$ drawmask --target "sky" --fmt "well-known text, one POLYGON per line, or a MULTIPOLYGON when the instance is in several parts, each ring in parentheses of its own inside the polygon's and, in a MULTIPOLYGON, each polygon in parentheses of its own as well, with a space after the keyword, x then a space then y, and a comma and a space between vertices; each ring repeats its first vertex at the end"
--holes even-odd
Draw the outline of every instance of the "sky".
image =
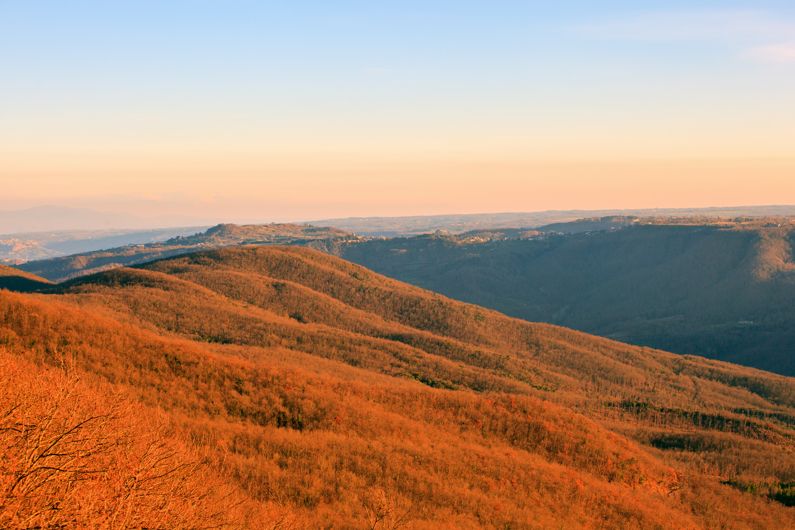
POLYGON ((92 1, 0 0, 0 210, 18 209, 47 204, 124 210, 136 214, 167 210, 201 219, 282 221, 332 217, 580 209, 795 204, 795 4, 788 2, 411 0, 355 1, 134 0, 92 1))

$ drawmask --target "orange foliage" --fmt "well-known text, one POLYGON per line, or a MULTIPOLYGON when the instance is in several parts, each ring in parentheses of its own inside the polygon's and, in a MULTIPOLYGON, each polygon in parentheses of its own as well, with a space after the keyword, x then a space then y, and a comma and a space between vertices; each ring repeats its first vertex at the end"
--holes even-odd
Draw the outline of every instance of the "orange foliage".
MULTIPOLYGON (((556 527, 675 528, 761 528, 794 526, 795 517, 786 506, 722 483, 729 480, 790 481, 795 472, 792 450, 795 385, 789 379, 727 364, 632 347, 551 326, 529 324, 389 280, 335 258, 305 249, 247 248, 206 253, 153 263, 140 270, 121 269, 62 286, 61 294, 31 295, 0 293, 0 343, 15 354, 48 365, 68 364, 94 387, 107 384, 151 410, 161 410, 178 460, 199 452, 207 465, 185 477, 191 488, 221 480, 228 489, 212 486, 206 497, 208 510, 218 506, 217 492, 245 512, 236 524, 260 527, 251 517, 268 517, 309 528, 545 528, 556 527)), ((147 431, 131 415, 119 424, 103 424, 99 434, 131 428, 146 447, 147 431)), ((42 410, 60 410, 52 399, 42 410)), ((113 453, 106 462, 126 462, 113 453)))
POLYGON ((0 455, 0 528, 58 528, 70 526, 104 528, 204 528, 236 527, 256 522, 265 526, 271 521, 287 520, 287 514, 280 515, 247 505, 237 491, 215 476, 199 453, 169 432, 166 418, 129 402, 106 388, 91 387, 80 382, 74 374, 68 375, 52 369, 42 369, 0 351, 0 455))

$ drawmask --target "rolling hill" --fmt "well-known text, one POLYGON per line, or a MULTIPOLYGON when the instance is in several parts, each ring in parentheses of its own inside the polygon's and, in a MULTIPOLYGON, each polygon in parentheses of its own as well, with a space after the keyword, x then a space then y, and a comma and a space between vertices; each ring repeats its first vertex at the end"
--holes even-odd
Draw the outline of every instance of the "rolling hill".
POLYGON ((52 282, 35 275, 10 266, 0 265, 0 289, 7 289, 12 291, 27 292, 31 292, 40 290, 44 288, 52 286, 52 282))
MULTIPOLYGON (((221 523, 230 526, 320 528, 575 528, 781 528, 794 526, 792 484, 795 480, 795 379, 730 364, 628 345, 547 324, 528 323, 393 280, 309 247, 246 246, 203 251, 77 278, 35 294, 0 291, 0 348, 11 367, 36 365, 47 385, 58 387, 62 370, 81 378, 74 394, 81 407, 111 406, 92 397, 112 387, 126 407, 162 416, 176 468, 202 454, 206 478, 183 491, 197 491, 196 510, 174 524, 187 526, 196 513, 218 514, 217 506, 236 506, 221 523), (221 500, 205 486, 218 483, 230 488, 221 500)), ((179 514, 171 508, 153 512, 149 500, 130 510, 148 525, 147 513, 179 514)), ((95 486, 112 498, 119 489, 103 474, 95 486)), ((145 422, 127 437, 144 440, 151 427, 145 422)), ((58 510, 48 510, 48 525, 60 522, 58 510)), ((0 431, 0 443, 7 443, 12 431, 0 431)))
POLYGON ((669 217, 647 218, 612 216, 552 224, 532 229, 490 228, 455 234, 440 232, 416 237, 387 239, 356 236, 340 230, 300 225, 219 225, 195 236, 174 238, 158 244, 129 246, 22 264, 19 268, 55 282, 95 272, 204 249, 251 244, 286 244, 313 247, 337 255, 397 279, 528 320, 553 323, 631 343, 682 353, 702 355, 790 375, 795 374, 795 313, 791 302, 795 293, 795 274, 792 256, 793 218, 739 218, 669 217))
POLYGON ((498 230, 472 232, 458 235, 440 234, 385 240, 370 240, 340 247, 339 255, 388 276, 528 320, 553 323, 628 342, 680 353, 697 354, 791 375, 795 374, 795 269, 792 247, 795 237, 795 226, 791 219, 697 220, 675 220, 667 219, 601 222, 586 221, 540 228, 536 231, 498 230))

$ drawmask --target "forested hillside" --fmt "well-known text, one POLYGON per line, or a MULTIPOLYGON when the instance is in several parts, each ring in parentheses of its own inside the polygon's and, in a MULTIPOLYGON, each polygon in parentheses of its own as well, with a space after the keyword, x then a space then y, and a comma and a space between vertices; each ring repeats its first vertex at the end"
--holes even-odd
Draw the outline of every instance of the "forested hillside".
MULTIPOLYGON (((184 485, 200 497, 196 513, 218 514, 218 506, 235 506, 218 523, 229 526, 318 528, 540 528, 561 527, 660 528, 783 528, 795 525, 791 485, 795 480, 795 380, 736 365, 627 345, 546 324, 531 324, 392 280, 319 251, 293 247, 240 247, 197 253, 92 275, 32 295, 0 291, 0 341, 10 373, 40 371, 44 397, 67 384, 76 386, 77 413, 62 424, 79 423, 83 406, 90 417, 107 413, 89 407, 114 407, 115 401, 92 398, 111 389, 130 412, 104 431, 110 442, 151 437, 152 422, 126 422, 125 417, 161 417, 177 467, 201 463, 208 479, 184 485), (229 489, 211 487, 217 479, 229 489)), ((115 526, 189 526, 193 512, 152 525, 147 509, 166 517, 181 513, 179 506, 160 506, 152 495, 135 504, 141 517, 115 526)), ((124 493, 125 471, 118 469, 119 482, 98 480, 80 486, 111 498, 124 493)), ((24 419, 34 405, 21 408, 3 401, 0 416, 24 419)), ((0 506, 19 501, 18 492, 0 488, 0 506)), ((14 430, 0 432, 0 444, 15 445, 14 430)), ((9 462, 6 474, 22 474, 22 460, 9 462)), ((47 525, 67 522, 51 509, 47 525)), ((15 517, 33 512, 23 506, 15 517)), ((94 463, 77 459, 86 470, 94 463)), ((110 517, 95 510, 90 517, 110 517)), ((45 399, 38 407, 53 409, 45 399)))
POLYGON ((791 219, 780 220, 673 224, 661 219, 652 224, 637 223, 608 230, 599 229, 554 235, 554 231, 580 231, 582 223, 570 230, 564 226, 548 227, 544 235, 490 234, 437 235, 362 242, 341 247, 340 255, 388 276, 528 320, 553 323, 636 344, 677 352, 702 355, 792 375, 795 371, 795 270, 792 247, 795 238, 791 219))

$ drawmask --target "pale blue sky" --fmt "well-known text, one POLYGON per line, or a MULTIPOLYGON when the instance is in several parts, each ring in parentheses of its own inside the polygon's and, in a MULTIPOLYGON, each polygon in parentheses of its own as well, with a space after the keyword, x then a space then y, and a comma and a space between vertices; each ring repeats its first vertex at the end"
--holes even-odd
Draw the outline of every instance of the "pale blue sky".
POLYGON ((694 206, 721 203, 795 202, 792 165, 795 122, 795 8, 791 2, 589 2, 450 1, 338 2, 0 0, 0 174, 6 202, 26 203, 88 201, 109 196, 156 198, 175 194, 213 204, 221 211, 267 204, 276 217, 318 217, 326 215, 534 209, 578 207, 694 206), (607 179, 609 195, 594 193, 567 198, 567 191, 607 179), (617 195, 633 177, 647 179, 649 187, 617 195), (735 193, 707 194, 719 181, 734 185, 735 193), (682 196, 674 186, 686 180, 696 183, 691 195, 682 196), (486 182, 498 184, 487 202, 480 191, 486 182), (752 174, 758 179, 753 191, 740 185, 752 174), (659 168, 672 167, 670 180, 659 168))

